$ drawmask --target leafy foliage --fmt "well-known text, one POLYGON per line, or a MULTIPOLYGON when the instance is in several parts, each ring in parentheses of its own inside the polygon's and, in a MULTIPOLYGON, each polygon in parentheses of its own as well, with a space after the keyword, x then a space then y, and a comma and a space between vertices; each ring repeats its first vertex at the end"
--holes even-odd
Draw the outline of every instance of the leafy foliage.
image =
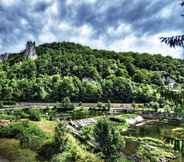
MULTIPOLYGON (((167 37, 163 37, 159 38, 161 39, 161 42, 163 42, 170 46, 171 47, 176 47, 177 46, 184 47, 184 35, 178 35, 176 36, 167 37)), ((180 5, 183 7, 184 5, 184 1, 181 1, 180 5)), ((182 15, 183 17, 183 14, 182 15)))
POLYGON ((160 86, 166 86, 170 84, 167 80, 168 77, 175 80, 178 85, 184 83, 184 61, 177 59, 173 59, 170 57, 164 57, 160 55, 139 54, 131 52, 123 53, 116 53, 112 51, 99 50, 91 49, 88 47, 77 44, 67 42, 44 44, 37 47, 38 58, 35 60, 23 60, 19 63, 18 54, 5 62, 0 62, 0 99, 8 101, 12 100, 17 101, 42 101, 46 102, 53 101, 61 101, 67 97, 73 102, 77 101, 86 102, 110 101, 113 102, 148 102, 154 100, 159 100, 158 96, 160 95, 158 90, 160 86))
POLYGON ((102 157, 108 162, 108 161, 111 162, 115 160, 119 155, 120 150, 121 146, 120 141, 120 137, 118 133, 111 125, 107 120, 103 119, 104 120, 99 120, 94 129, 94 134, 95 140, 97 144, 97 149, 102 153, 102 157))
POLYGON ((177 36, 167 37, 163 37, 159 38, 161 39, 161 42, 163 42, 167 44, 171 47, 181 46, 182 48, 184 45, 184 35, 179 35, 177 36))
POLYGON ((12 124, 5 127, 0 128, 0 137, 3 138, 15 138, 19 139, 22 146, 28 148, 32 149, 33 150, 37 150, 42 145, 44 140, 47 138, 43 131, 41 130, 35 125, 28 122, 21 122, 23 123, 12 124))

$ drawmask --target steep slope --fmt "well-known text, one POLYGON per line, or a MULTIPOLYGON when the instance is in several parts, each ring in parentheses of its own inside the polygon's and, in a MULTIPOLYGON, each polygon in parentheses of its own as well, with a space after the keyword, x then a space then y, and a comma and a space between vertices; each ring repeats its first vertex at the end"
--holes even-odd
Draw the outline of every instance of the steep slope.
POLYGON ((160 55, 141 54, 130 52, 122 53, 118 53, 111 51, 91 49, 89 47, 78 44, 66 42, 56 43, 44 44, 36 47, 36 51, 38 56, 37 60, 23 59, 21 53, 13 56, 6 61, 0 63, 0 96, 1 100, 32 101, 59 101, 66 96, 70 97, 73 101, 94 102, 99 101, 105 101, 110 100, 114 102, 139 102, 160 101, 162 97, 160 94, 160 87, 173 86, 181 88, 181 87, 184 82, 184 60, 174 59, 170 57, 164 57, 160 55))

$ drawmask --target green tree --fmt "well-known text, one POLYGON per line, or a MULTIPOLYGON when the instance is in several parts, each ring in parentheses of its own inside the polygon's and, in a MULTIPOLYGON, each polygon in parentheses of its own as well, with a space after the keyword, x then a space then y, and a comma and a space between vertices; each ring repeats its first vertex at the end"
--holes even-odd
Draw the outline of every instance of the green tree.
POLYGON ((97 148, 102 154, 102 155, 106 162, 113 162, 117 157, 118 159, 119 155, 121 147, 120 142, 120 138, 119 134, 111 125, 106 119, 103 119, 98 121, 94 129, 94 134, 95 140, 97 144, 97 148))
POLYGON ((130 62, 126 63, 125 64, 129 75, 132 76, 135 74, 136 70, 136 69, 135 65, 130 62))
POLYGON ((121 102, 130 102, 132 99, 132 88, 131 81, 127 79, 120 77, 118 77, 114 79, 113 82, 113 89, 112 89, 115 100, 119 100, 121 102))
MULTIPOLYGON (((177 46, 184 47, 184 35, 178 35, 176 36, 167 37, 163 37, 159 38, 161 39, 161 42, 163 42, 167 44, 171 47, 176 47, 177 46)), ((181 5, 183 8, 184 4, 184 1, 182 0, 181 1, 181 5)), ((182 16, 184 16, 183 14, 182 16)))
POLYGON ((82 82, 82 86, 81 95, 84 101, 96 101, 100 98, 102 94, 102 90, 101 86, 98 82, 94 81, 90 81, 86 80, 82 82))
POLYGON ((40 121, 41 119, 41 112, 38 110, 30 109, 28 110, 29 118, 30 120, 35 121, 40 121))
POLYGON ((65 122, 60 122, 57 126, 55 130, 54 145, 58 153, 61 152, 63 152, 65 148, 67 140, 67 136, 66 135, 67 129, 64 123, 65 122))
POLYGON ((62 111, 64 111, 73 110, 75 107, 73 103, 71 101, 69 97, 65 97, 57 107, 59 109, 62 111))

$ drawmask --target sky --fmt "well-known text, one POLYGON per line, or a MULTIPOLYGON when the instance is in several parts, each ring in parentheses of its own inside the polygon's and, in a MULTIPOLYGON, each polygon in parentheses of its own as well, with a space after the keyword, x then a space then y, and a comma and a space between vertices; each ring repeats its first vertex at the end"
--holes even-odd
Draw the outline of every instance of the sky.
POLYGON ((23 50, 27 41, 29 40, 36 41, 36 44, 40 44, 58 41, 67 41, 79 43, 98 49, 104 49, 125 52, 123 51, 145 52, 155 54, 167 55, 178 58, 182 58, 184 52, 182 48, 171 48, 160 42, 159 38, 162 36, 176 35, 184 33, 183 22, 184 24, 184 19, 180 16, 183 11, 177 0, 0 0, 0 53, 9 52, 13 52, 23 50))

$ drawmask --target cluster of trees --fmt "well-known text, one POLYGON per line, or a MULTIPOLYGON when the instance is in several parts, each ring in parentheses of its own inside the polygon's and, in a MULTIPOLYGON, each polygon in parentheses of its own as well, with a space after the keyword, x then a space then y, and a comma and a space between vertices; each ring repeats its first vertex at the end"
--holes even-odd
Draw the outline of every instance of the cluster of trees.
MULTIPOLYGON (((51 136, 38 127, 37 125, 27 121, 22 121, 24 122, 19 122, 2 127, 0 127, 0 137, 10 139, 14 138, 20 141, 20 144, 21 148, 24 148, 28 150, 32 150, 34 153, 34 160, 30 158, 28 153, 27 154, 28 156, 18 161, 29 161, 29 158, 33 162, 49 161, 50 162, 80 162, 85 161, 100 162, 104 162, 96 155, 88 151, 87 150, 85 145, 81 147, 81 143, 75 138, 71 135, 63 122, 59 123, 56 127, 55 131, 53 132, 53 136, 51 136)), ((18 149, 20 148, 15 148, 18 149)))
POLYGON ((37 47, 38 59, 36 60, 22 60, 21 55, 19 59, 16 54, 16 57, 0 63, 0 96, 1 100, 30 101, 61 101, 64 97, 68 97, 73 101, 91 102, 112 100, 110 101, 131 102, 135 101, 138 102, 148 102, 154 100, 158 100, 160 93, 158 90, 160 86, 166 85, 166 77, 169 77, 173 79, 179 84, 184 82, 184 62, 181 60, 164 57, 160 55, 138 54, 130 52, 128 53, 117 53, 110 51, 98 50, 94 50, 87 47, 72 43, 63 42, 63 43, 44 44, 37 47))
POLYGON ((21 146, 25 148, 29 148, 35 151, 39 150, 39 149, 43 143, 48 138, 43 131, 36 126, 37 125, 30 123, 32 122, 25 121, 23 122, 18 123, 14 124, 11 124, 7 126, 3 127, 0 128, 0 137, 3 138, 15 138, 19 140, 20 140, 20 142, 21 146))
POLYGON ((63 122, 59 123, 55 130, 55 133, 54 140, 50 143, 43 145, 39 152, 40 156, 44 156, 44 158, 53 162, 58 162, 62 161, 63 162, 67 161, 65 162, 71 161, 69 162, 81 161, 85 160, 86 161, 112 162, 123 161, 121 160, 126 161, 123 156, 122 151, 124 146, 123 145, 123 140, 118 132, 107 119, 103 118, 103 119, 99 120, 92 131, 93 140, 92 140, 94 144, 93 148, 93 152, 90 147, 90 151, 94 153, 90 153, 86 151, 84 146, 80 148, 77 144, 77 141, 76 141, 70 137, 69 132, 70 132, 66 127, 66 126, 63 122))
POLYGON ((97 144, 96 149, 102 153, 101 155, 104 160, 105 158, 105 162, 109 162, 118 161, 116 160, 120 157, 120 153, 122 148, 122 142, 118 131, 115 130, 109 122, 105 119, 101 120, 99 120, 96 125, 94 129, 94 137, 97 144))
POLYGON ((39 153, 40 157, 40 159, 53 162, 80 162, 84 161, 103 162, 97 155, 91 152, 87 151, 85 145, 83 145, 70 134, 69 131, 66 126, 65 123, 62 122, 58 124, 55 130, 55 135, 53 140, 49 143, 44 144, 40 149, 39 153))

